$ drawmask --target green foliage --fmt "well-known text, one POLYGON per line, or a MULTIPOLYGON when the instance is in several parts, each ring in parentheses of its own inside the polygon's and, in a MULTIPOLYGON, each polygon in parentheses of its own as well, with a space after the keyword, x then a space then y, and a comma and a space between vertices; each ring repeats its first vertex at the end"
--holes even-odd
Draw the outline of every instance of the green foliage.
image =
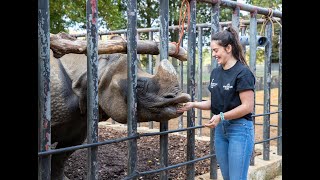
MULTIPOLYGON (((62 31, 64 32, 68 32, 68 27, 74 26, 76 25, 80 25, 79 29, 86 29, 86 1, 80 0, 74 0, 70 1, 62 0, 55 0, 50 2, 50 31, 53 33, 57 33, 62 31)), ((125 19, 126 15, 124 11, 125 4, 120 0, 114 1, 116 0, 105 0, 101 1, 98 1, 98 9, 99 27, 104 26, 111 30, 122 29, 126 27, 127 20, 125 19)))
POLYGON ((143 28, 152 27, 153 22, 159 17, 159 2, 155 0, 140 0, 142 1, 137 1, 138 12, 137 25, 139 28, 143 28))
POLYGON ((246 0, 246 3, 249 4, 257 6, 269 8, 276 9, 281 11, 282 7, 282 0, 246 0))
POLYGON ((67 32, 67 28, 70 24, 62 17, 65 17, 66 11, 66 9, 60 7, 65 7, 65 1, 63 0, 56 0, 54 1, 49 1, 50 10, 50 29, 51 33, 57 33, 63 31, 63 32, 67 32))
MULTIPOLYGON (((265 58, 264 52, 265 54, 264 48, 257 48, 256 53, 256 63, 258 64, 262 64, 260 63, 264 62, 265 58)), ((249 53, 250 55, 250 50, 249 45, 246 49, 246 55, 245 59, 246 57, 246 61, 249 65, 250 56, 249 53)))

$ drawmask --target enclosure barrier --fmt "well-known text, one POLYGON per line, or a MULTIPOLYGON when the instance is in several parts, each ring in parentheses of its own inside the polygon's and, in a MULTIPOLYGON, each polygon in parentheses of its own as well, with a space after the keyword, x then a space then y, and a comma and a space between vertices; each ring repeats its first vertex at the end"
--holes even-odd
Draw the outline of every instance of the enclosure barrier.
MULTIPOLYGON (((97 110, 98 106, 97 85, 97 47, 98 35, 96 22, 98 9, 97 8, 97 1, 87 1, 87 31, 88 75, 88 144, 84 144, 70 147, 52 150, 51 143, 50 75, 50 66, 49 61, 50 57, 49 6, 48 0, 38 0, 38 34, 39 54, 38 61, 39 67, 38 72, 39 80, 38 84, 39 108, 39 116, 38 121, 39 125, 38 150, 39 162, 38 179, 50 179, 50 171, 51 167, 50 163, 51 155, 63 152, 84 148, 89 148, 88 155, 88 163, 89 161, 88 174, 90 180, 98 179, 97 150, 97 146, 124 141, 129 141, 128 148, 129 153, 128 166, 128 175, 125 179, 135 179, 141 175, 160 172, 160 179, 168 179, 167 170, 181 166, 187 165, 187 179, 194 179, 195 174, 194 167, 195 162, 209 158, 211 159, 210 172, 210 178, 217 179, 217 166, 213 144, 213 139, 214 129, 211 130, 210 145, 210 154, 200 158, 194 159, 195 135, 195 129, 200 129, 204 127, 201 123, 201 113, 198 114, 198 126, 194 125, 195 117, 195 113, 193 109, 187 112, 187 128, 181 128, 169 131, 167 122, 160 124, 160 132, 141 134, 137 133, 137 114, 135 104, 136 104, 137 60, 137 43, 136 39, 137 31, 136 24, 137 16, 136 12, 137 6, 136 1, 132 1, 128 0, 128 30, 126 31, 128 40, 128 89, 129 93, 128 98, 128 137, 101 142, 97 141, 97 131, 98 117, 97 110), (160 148, 161 168, 156 170, 141 172, 136 171, 137 139, 143 136, 153 136, 160 135, 160 148), (187 131, 187 161, 179 164, 168 166, 168 133, 176 132, 187 131)), ((269 160, 269 154, 270 140, 278 139, 278 154, 282 155, 282 117, 281 113, 282 103, 281 99, 282 95, 282 71, 282 30, 280 34, 279 56, 279 100, 277 112, 270 112, 270 87, 271 71, 272 25, 269 20, 266 25, 266 31, 267 43, 265 47, 264 96, 264 114, 254 114, 253 117, 264 116, 264 121, 263 125, 264 131, 263 140, 255 143, 263 143, 263 160, 269 160), (278 113, 278 136, 270 138, 270 124, 270 114, 278 113)), ((256 15, 261 14, 268 16, 270 9, 244 4, 226 0, 197 0, 200 2, 212 4, 211 29, 211 34, 220 31, 219 16, 220 6, 233 9, 232 24, 235 28, 239 28, 239 11, 244 10, 250 12, 251 16, 250 21, 250 37, 255 37, 250 39, 250 68, 255 72, 255 65, 257 41, 257 22, 256 15)), ((191 96, 191 101, 195 101, 195 59, 196 37, 196 27, 198 27, 199 37, 199 58, 202 57, 202 45, 201 41, 202 25, 196 25, 196 0, 190 0, 190 26, 188 30, 188 48, 187 91, 191 96)), ((160 36, 162 41, 160 43, 160 60, 168 59, 168 1, 160 1, 160 36)), ((273 16, 281 18, 283 13, 277 11, 273 11, 273 16)), ((214 57, 212 57, 212 68, 216 67, 216 63, 214 57)), ((152 35, 151 31, 157 31, 157 28, 146 31, 152 35)), ((197 99, 202 99, 200 92, 197 99)), ((199 70, 201 73, 201 58, 199 70)), ((152 72, 151 68, 149 64, 149 72, 152 72)), ((252 158, 251 165, 253 165, 253 159, 252 158)))

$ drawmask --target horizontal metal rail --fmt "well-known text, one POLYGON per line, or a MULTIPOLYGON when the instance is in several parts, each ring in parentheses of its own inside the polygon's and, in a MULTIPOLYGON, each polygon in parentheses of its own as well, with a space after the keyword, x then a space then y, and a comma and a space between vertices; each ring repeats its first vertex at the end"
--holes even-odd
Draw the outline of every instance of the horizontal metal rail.
POLYGON ((281 135, 279 136, 275 136, 277 137, 270 138, 260 141, 255 142, 254 144, 258 144, 269 141, 273 140, 278 139, 283 136, 281 135))
POLYGON ((84 144, 75 146, 71 146, 66 148, 63 148, 52 150, 41 152, 38 153, 38 156, 42 156, 52 154, 56 154, 64 152, 69 151, 86 148, 98 146, 107 144, 116 143, 132 139, 138 139, 141 137, 147 136, 162 135, 177 132, 195 129, 204 127, 204 125, 199 125, 201 126, 197 126, 180 129, 166 131, 150 133, 144 133, 140 134, 138 133, 135 135, 128 137, 120 138, 112 140, 108 140, 101 142, 94 143, 88 144, 84 144))
POLYGON ((138 134, 133 136, 122 138, 121 138, 113 140, 109 140, 101 142, 93 143, 89 144, 85 144, 73 146, 52 150, 41 152, 38 153, 38 156, 42 156, 50 154, 56 154, 69 151, 80 149, 86 148, 93 147, 101 145, 109 144, 114 143, 116 143, 132 139, 138 138, 140 137, 138 134))
POLYGON ((282 110, 277 111, 273 112, 272 112, 260 114, 252 115, 252 117, 255 117, 267 115, 274 114, 282 112, 282 110))
MULTIPOLYGON (((271 124, 268 126, 273 127, 278 127, 278 125, 273 125, 271 124)), ((255 123, 255 125, 264 125, 261 123, 255 123)))
MULTIPOLYGON (((102 32, 99 33, 100 37, 102 35, 121 34, 127 33, 127 29, 120 29, 122 30, 117 30, 102 32)), ((155 32, 159 32, 160 28, 161 27, 156 27, 152 28, 138 28, 137 31, 138 33, 155 32)), ((211 23, 199 23, 201 24, 196 24, 196 27, 209 28, 211 28, 211 23)), ((227 21, 225 22, 219 22, 219 23, 222 27, 227 25, 232 24, 232 21, 227 21)), ((71 34, 72 36, 79 37, 85 37, 86 35, 86 33, 80 33, 78 34, 71 34)), ((179 26, 177 25, 173 25, 175 26, 169 26, 169 30, 179 30, 179 26)), ((240 22, 244 25, 248 25, 250 24, 250 20, 243 20, 240 22)), ((257 23, 260 24, 264 22, 266 20, 264 19, 257 19, 257 23)), ((185 29, 189 26, 185 25, 184 28, 185 29)), ((278 19, 277 17, 276 19, 280 21, 279 17, 278 19)))
MULTIPOLYGON (((213 5, 218 3, 219 2, 220 2, 220 6, 225 7, 232 8, 232 9, 236 8, 240 8, 240 10, 241 10, 253 13, 256 12, 257 14, 268 15, 269 13, 269 8, 264 8, 248 4, 240 3, 235 1, 227 0, 198 0, 196 1, 210 4, 214 4, 213 5)), ((277 10, 272 10, 273 12, 273 17, 277 17, 282 18, 282 12, 281 12, 277 10)))
POLYGON ((181 129, 178 129, 166 131, 158 132, 150 133, 146 133, 140 134, 141 137, 146 136, 160 135, 164 135, 165 134, 177 132, 189 130, 200 128, 206 127, 203 125, 199 125, 197 126, 189 127, 181 129))
MULTIPOLYGON (((254 104, 256 105, 260 105, 264 106, 264 104, 258 103, 254 104)), ((278 105, 277 105, 271 105, 269 106, 278 107, 278 105)))

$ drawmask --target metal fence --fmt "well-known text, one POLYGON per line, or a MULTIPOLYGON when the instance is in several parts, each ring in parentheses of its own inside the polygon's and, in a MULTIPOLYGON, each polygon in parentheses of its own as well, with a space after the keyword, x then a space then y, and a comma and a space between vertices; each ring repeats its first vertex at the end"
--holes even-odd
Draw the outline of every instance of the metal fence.
MULTIPOLYGON (((137 113, 135 104, 137 100, 136 93, 137 71, 137 32, 148 32, 151 40, 153 32, 160 31, 160 60, 168 58, 168 30, 177 28, 177 26, 168 27, 168 0, 160 1, 160 28, 151 28, 137 29, 137 2, 133 0, 128 0, 128 25, 127 30, 112 31, 98 34, 96 21, 98 9, 97 1, 87 1, 87 33, 79 36, 86 36, 87 40, 88 72, 88 112, 87 116, 88 134, 88 143, 81 145, 51 150, 51 102, 50 79, 50 66, 49 62, 50 56, 49 5, 48 0, 38 0, 38 36, 39 52, 38 62, 39 66, 38 73, 39 79, 38 83, 39 109, 38 127, 39 125, 38 148, 39 164, 38 179, 50 179, 51 165, 51 155, 84 148, 88 148, 88 178, 93 180, 98 178, 97 153, 97 146, 124 141, 128 141, 128 170, 126 179, 134 179, 143 175, 160 172, 160 179, 168 179, 168 170, 181 166, 187 165, 187 179, 194 179, 195 175, 194 166, 195 162, 210 158, 210 178, 217 179, 217 163, 213 143, 214 128, 210 133, 210 154, 196 159, 194 150, 195 144, 195 129, 198 129, 201 136, 202 120, 201 110, 198 114, 198 126, 195 122, 195 113, 193 109, 187 112, 187 128, 182 128, 183 116, 181 116, 178 130, 168 130, 168 122, 160 122, 160 132, 139 134, 137 130, 137 113), (97 44, 99 35, 106 35, 112 33, 125 33, 128 41, 128 69, 132 70, 128 72, 128 121, 127 126, 129 137, 98 142, 98 101, 98 74, 97 70, 98 60, 97 44), (160 160, 162 168, 143 172, 137 172, 137 137, 160 135, 160 160), (168 133, 187 131, 187 161, 179 164, 168 166, 168 133)), ((191 96, 191 101, 202 98, 202 73, 197 73, 199 76, 197 80, 198 84, 196 96, 196 72, 203 72, 202 57, 202 36, 203 29, 211 30, 211 35, 221 30, 222 26, 231 23, 219 22, 220 7, 229 8, 233 10, 231 25, 241 31, 239 16, 240 10, 250 12, 251 18, 243 23, 249 25, 250 33, 250 47, 250 67, 254 73, 256 72, 257 24, 265 21, 256 19, 257 14, 268 16, 272 12, 274 17, 282 18, 282 12, 246 4, 243 4, 228 0, 215 1, 209 0, 198 0, 198 2, 205 3, 212 5, 211 18, 211 24, 196 24, 196 0, 190 0, 190 24, 188 30, 188 45, 187 50, 188 54, 187 69, 187 91, 191 96), (198 32, 198 69, 196 70, 196 36, 198 32)), ((267 20, 265 35, 268 40, 265 50, 264 72, 263 83, 264 99, 263 104, 264 114, 253 114, 254 125, 263 125, 263 140, 254 144, 263 143, 263 160, 269 160, 270 140, 278 139, 278 155, 282 155, 282 50, 282 31, 280 32, 279 43, 278 86, 279 90, 278 105, 278 111, 270 113, 270 92, 272 80, 271 75, 272 24, 272 23, 267 20), (270 115, 278 112, 278 125, 270 125, 270 115), (278 137, 270 137, 270 126, 278 126, 278 137), (255 117, 263 116, 263 124, 255 123, 255 117)), ((179 72, 182 86, 183 88, 183 67, 184 63, 180 62, 179 72)), ((152 56, 148 55, 149 73, 153 73, 152 56)), ((218 66, 213 56, 210 63, 212 68, 218 66)), ((250 162, 254 166, 254 155, 250 162)), ((148 127, 153 128, 152 121, 148 127)))

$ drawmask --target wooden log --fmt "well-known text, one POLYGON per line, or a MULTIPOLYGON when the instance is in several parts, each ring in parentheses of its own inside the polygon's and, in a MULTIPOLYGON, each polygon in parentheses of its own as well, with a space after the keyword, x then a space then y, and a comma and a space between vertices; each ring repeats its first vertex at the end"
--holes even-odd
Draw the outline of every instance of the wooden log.
MULTIPOLYGON (((79 39, 66 33, 60 33, 56 34, 50 34, 50 47, 54 54, 54 57, 59 58, 66 54, 70 53, 81 54, 86 54, 87 48, 87 41, 79 39)), ((98 40, 98 54, 124 53, 127 53, 127 43, 125 40, 115 39, 104 41, 98 40)), ((160 43, 158 42, 147 40, 137 40, 137 54, 146 54, 159 55, 159 47, 160 43)), ((177 55, 175 53, 177 46, 173 43, 169 43, 168 52, 170 56, 178 59, 181 61, 187 61, 187 51, 183 47, 179 47, 179 51, 177 55)))

